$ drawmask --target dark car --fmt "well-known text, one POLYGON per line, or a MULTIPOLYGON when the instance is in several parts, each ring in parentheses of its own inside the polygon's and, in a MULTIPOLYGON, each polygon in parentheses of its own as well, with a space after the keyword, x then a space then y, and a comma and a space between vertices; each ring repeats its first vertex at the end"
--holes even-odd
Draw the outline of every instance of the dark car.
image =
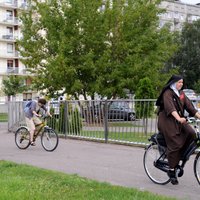
MULTIPOLYGON (((196 110, 198 110, 198 112, 200 112, 199 101, 200 100, 194 100, 196 99, 192 100, 191 100, 193 105, 196 110)), ((188 115, 190 114, 189 113, 185 110, 184 116, 187 117, 192 117, 188 115)))
POLYGON ((131 107, 128 102, 124 101, 113 101, 109 102, 108 100, 107 105, 105 102, 100 104, 95 104, 97 105, 90 106, 84 109, 83 114, 83 119, 84 117, 86 121, 92 121, 90 122, 97 121, 107 118, 109 120, 118 120, 133 121, 136 119, 135 115, 135 111, 131 107))

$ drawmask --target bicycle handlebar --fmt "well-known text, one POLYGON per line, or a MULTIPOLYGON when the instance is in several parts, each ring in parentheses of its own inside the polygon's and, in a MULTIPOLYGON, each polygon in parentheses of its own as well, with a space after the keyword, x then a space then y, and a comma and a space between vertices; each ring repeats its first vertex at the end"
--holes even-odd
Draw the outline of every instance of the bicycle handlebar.
POLYGON ((200 119, 196 119, 195 117, 188 117, 186 118, 188 123, 197 123, 195 124, 200 123, 200 119))
POLYGON ((46 114, 42 114, 38 117, 41 118, 43 120, 47 119, 48 118, 53 116, 51 116, 46 114))

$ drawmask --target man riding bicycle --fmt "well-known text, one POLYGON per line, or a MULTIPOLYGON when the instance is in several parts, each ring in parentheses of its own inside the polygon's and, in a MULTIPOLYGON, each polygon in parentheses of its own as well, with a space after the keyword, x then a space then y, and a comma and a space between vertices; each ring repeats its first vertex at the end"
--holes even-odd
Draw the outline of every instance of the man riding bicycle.
POLYGON ((45 99, 41 98, 37 100, 39 101, 32 100, 30 101, 25 105, 29 105, 24 108, 25 119, 26 123, 28 128, 29 128, 30 134, 30 144, 33 146, 35 146, 34 135, 36 129, 37 128, 35 127, 39 125, 43 123, 42 122, 39 117, 41 117, 40 112, 41 107, 46 113, 47 115, 51 116, 51 114, 47 111, 46 104, 47 103, 45 99))
POLYGON ((195 138, 196 134, 193 128, 186 122, 186 118, 184 116, 185 109, 192 117, 194 116, 200 119, 200 113, 196 110, 191 102, 184 93, 181 89, 183 85, 183 80, 182 76, 173 75, 169 80, 161 92, 157 100, 156 105, 159 106, 158 121, 158 129, 164 136, 167 146, 167 156, 170 169, 168 173, 172 184, 179 184, 176 175, 176 168, 179 163, 181 156, 184 151, 195 138))

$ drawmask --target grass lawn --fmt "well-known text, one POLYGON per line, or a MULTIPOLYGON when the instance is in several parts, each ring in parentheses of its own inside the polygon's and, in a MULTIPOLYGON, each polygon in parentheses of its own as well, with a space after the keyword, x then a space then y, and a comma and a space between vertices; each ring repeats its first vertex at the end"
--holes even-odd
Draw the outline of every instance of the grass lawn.
POLYGON ((107 183, 102 183, 84 178, 79 177, 76 175, 68 175, 63 173, 51 171, 25 165, 21 165, 11 162, 4 161, 0 161, 0 199, 2 200, 6 199, 11 200, 34 200, 56 200, 54 199, 63 200, 153 200, 171 200, 176 198, 169 198, 152 194, 152 193, 141 191, 135 189, 116 186, 113 186, 107 183))
MULTIPOLYGON (((154 133, 148 133, 148 135, 144 135, 140 133, 124 132, 111 132, 111 130, 108 134, 108 139, 113 140, 117 140, 131 142, 132 142, 149 143, 148 138, 154 133)), ((81 136, 97 138, 105 139, 105 135, 104 131, 82 131, 81 134, 81 136)))
POLYGON ((7 122, 8 120, 8 114, 6 113, 0 113, 0 122, 7 122))

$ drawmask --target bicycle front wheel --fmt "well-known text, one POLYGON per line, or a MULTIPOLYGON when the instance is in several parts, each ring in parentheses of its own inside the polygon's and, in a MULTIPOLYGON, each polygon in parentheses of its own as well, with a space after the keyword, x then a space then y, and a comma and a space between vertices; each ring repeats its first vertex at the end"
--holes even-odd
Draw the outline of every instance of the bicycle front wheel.
POLYGON ((28 127, 20 127, 20 129, 19 127, 15 133, 15 142, 18 148, 20 149, 24 149, 28 148, 28 147, 30 144, 30 133, 28 129, 26 128, 28 127))
POLYGON ((57 134, 54 130, 49 128, 47 130, 46 127, 42 133, 41 138, 41 143, 43 147, 46 151, 53 151, 57 148, 59 139, 57 134))
POLYGON ((194 162, 194 173, 197 180, 200 185, 200 151, 196 156, 194 162))
MULTIPOLYGON (((160 153, 158 149, 158 145, 156 144, 150 144, 145 151, 143 159, 143 163, 145 171, 147 175, 154 183, 162 185, 166 184, 170 182, 170 180, 166 172, 156 167, 155 164, 158 160, 160 157, 160 153)), ((163 163, 166 162, 167 164, 167 161, 162 159, 163 163)))

